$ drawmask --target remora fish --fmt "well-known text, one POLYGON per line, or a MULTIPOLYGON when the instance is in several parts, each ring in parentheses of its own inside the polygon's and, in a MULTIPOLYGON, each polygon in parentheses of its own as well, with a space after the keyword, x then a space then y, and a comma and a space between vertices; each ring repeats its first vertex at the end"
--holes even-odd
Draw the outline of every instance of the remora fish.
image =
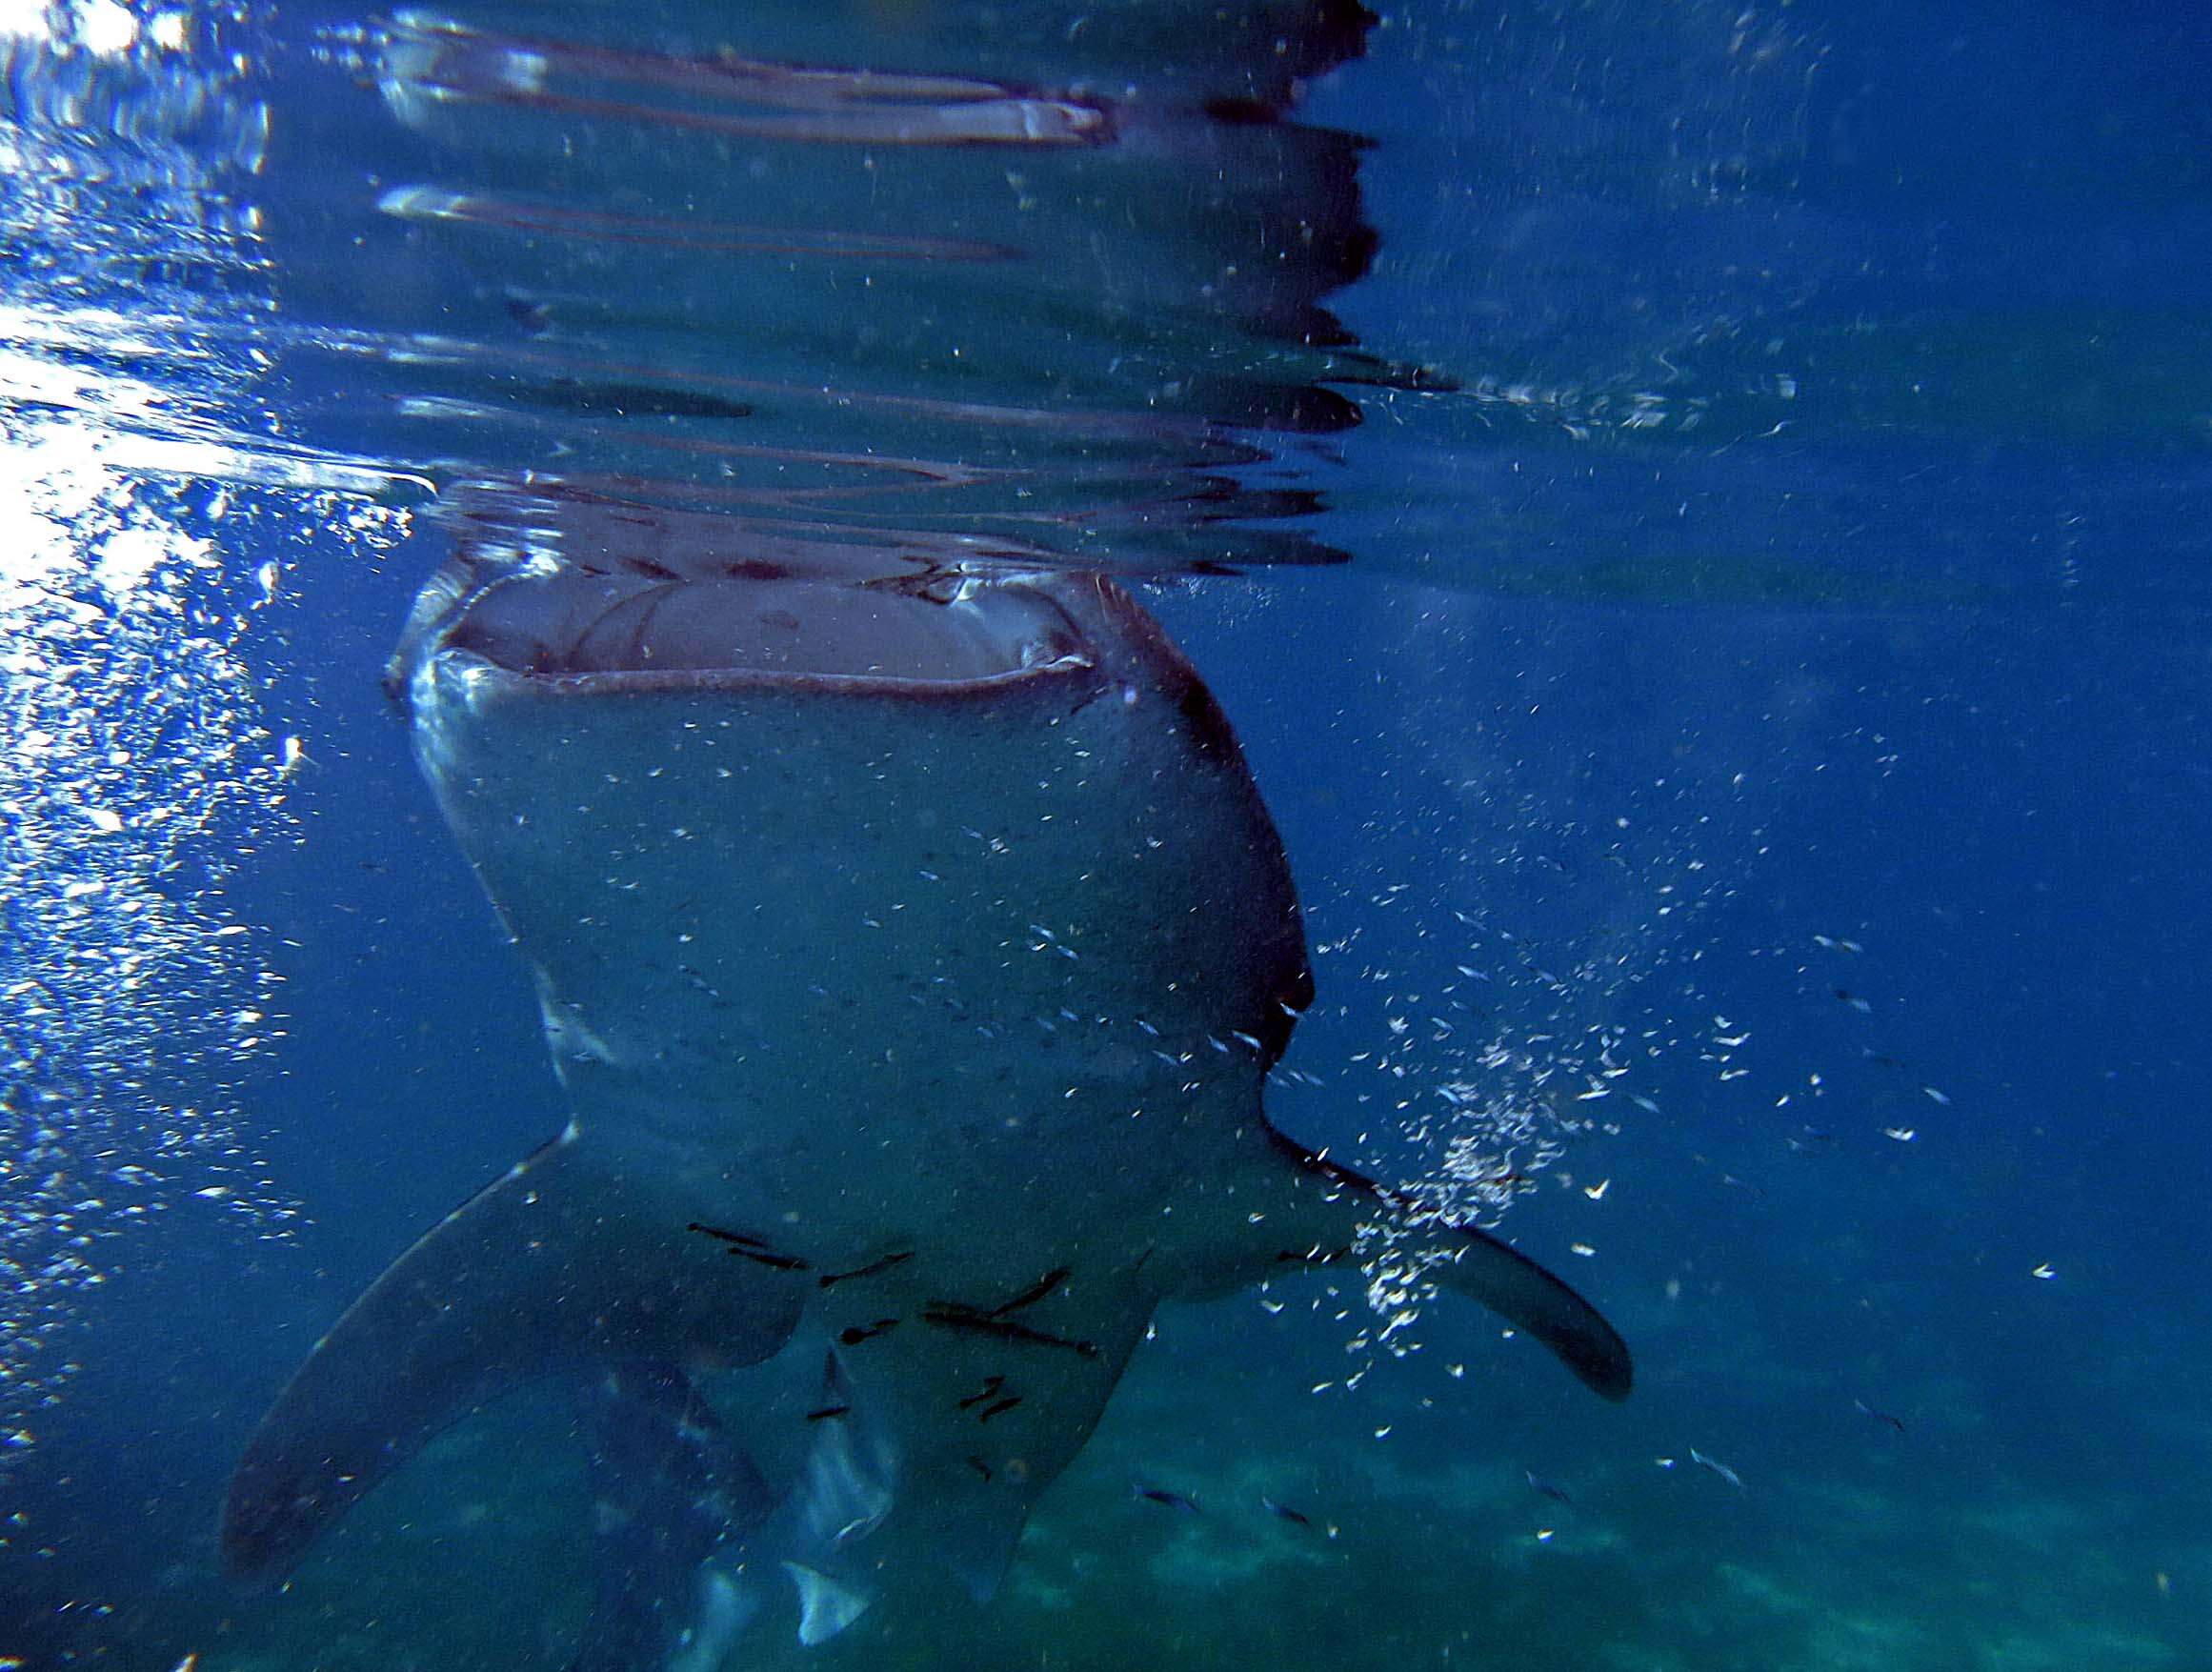
MULTIPOLYGON (((691 1498, 654 1585, 694 1583, 717 1640, 757 1605, 734 1574, 784 1571, 797 1588, 808 1641, 836 1632, 905 1567, 944 1564, 988 1597, 1035 1499, 1081 1447, 1159 1301, 1217 1294, 1349 1251, 1360 1223, 1411 1205, 1274 1129, 1260 1091, 1312 990, 1299 912, 1282 848, 1220 708, 1155 622, 1112 582, 1089 575, 835 585, 758 556, 686 561, 513 570, 456 560, 420 598, 394 668, 420 761, 448 820, 532 971, 573 1117, 566 1130, 422 1238, 336 1322, 266 1417, 232 1479, 222 1539, 232 1572, 268 1581, 434 1433, 520 1380, 563 1372, 650 1391, 641 1409, 700 1437, 648 1472, 691 1498), (764 1508, 752 1455, 782 1451, 781 1509, 764 1508), (714 1397, 782 1363, 783 1392, 714 1397), (719 1558, 698 1505, 730 1499, 719 1558), (717 1420, 688 1420, 694 1392, 714 1401, 717 1420)), ((1610 1400, 1630 1391, 1627 1349, 1589 1303, 1503 1242, 1428 1220, 1458 1245, 1439 1280, 1501 1315, 1610 1400)), ((602 1601, 651 1618, 659 1599, 602 1601)))

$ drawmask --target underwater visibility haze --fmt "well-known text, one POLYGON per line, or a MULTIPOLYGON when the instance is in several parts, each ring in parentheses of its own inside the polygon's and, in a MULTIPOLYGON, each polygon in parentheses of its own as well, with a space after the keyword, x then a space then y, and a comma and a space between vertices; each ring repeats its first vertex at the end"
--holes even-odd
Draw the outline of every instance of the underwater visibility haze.
POLYGON ((2130 4, 1526 3, 505 0, 415 9, 23 0, 0 7, 0 1667, 667 1669, 1498 1666, 1632 1672, 2185 1672, 2212 1665, 2212 1254, 2202 1228, 2212 714, 2212 30, 2186 9, 2130 4))

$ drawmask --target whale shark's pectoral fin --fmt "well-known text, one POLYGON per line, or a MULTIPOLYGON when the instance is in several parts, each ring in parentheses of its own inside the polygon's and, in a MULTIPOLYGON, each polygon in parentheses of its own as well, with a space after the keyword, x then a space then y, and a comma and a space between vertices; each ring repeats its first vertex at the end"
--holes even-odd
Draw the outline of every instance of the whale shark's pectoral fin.
POLYGON ((1289 1184, 1288 1198, 1254 1226, 1269 1239, 1274 1270, 1303 1262, 1327 1263, 1349 1253, 1361 1224, 1383 1217, 1439 1234, 1450 1240, 1446 1259, 1426 1274, 1441 1286, 1475 1300, 1546 1346, 1582 1382, 1610 1402, 1626 1400, 1634 1382, 1632 1361, 1626 1343, 1591 1303, 1544 1267, 1477 1227, 1456 1222, 1268 1128, 1277 1161, 1290 1163, 1287 1180, 1279 1164, 1272 1168, 1277 1184, 1289 1184))
POLYGON ((275 1579, 354 1501, 442 1428, 521 1380, 552 1372, 642 1360, 683 1367, 756 1362, 775 1351, 791 1334, 806 1294, 802 1279, 759 1259, 729 1259, 730 1247, 694 1234, 661 1203, 641 1200, 618 1174, 594 1162, 588 1146, 565 1138, 541 1149, 419 1239, 340 1318, 267 1415, 232 1478, 222 1527, 226 1566, 239 1579, 275 1579))

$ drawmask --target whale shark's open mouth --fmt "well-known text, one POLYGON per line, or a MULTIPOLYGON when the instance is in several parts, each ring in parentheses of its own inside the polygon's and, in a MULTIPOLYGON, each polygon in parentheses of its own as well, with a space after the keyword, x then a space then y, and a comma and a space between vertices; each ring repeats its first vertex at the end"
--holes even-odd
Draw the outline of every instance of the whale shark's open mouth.
POLYGON ((439 653, 461 652, 508 674, 600 689, 640 685, 746 683, 966 687, 1091 663, 1087 636, 1047 589, 1008 580, 835 572, 756 558, 676 569, 652 562, 599 563, 588 568, 524 566, 491 574, 464 558, 423 593, 393 666, 393 692, 400 693, 425 658, 439 653))
POLYGON ((971 683, 1054 663, 1080 653, 1080 638, 1063 614, 1039 593, 997 585, 956 590, 949 594, 780 575, 702 580, 569 573, 512 578, 477 595, 450 629, 445 641, 512 672, 556 677, 586 675, 691 673, 971 683))

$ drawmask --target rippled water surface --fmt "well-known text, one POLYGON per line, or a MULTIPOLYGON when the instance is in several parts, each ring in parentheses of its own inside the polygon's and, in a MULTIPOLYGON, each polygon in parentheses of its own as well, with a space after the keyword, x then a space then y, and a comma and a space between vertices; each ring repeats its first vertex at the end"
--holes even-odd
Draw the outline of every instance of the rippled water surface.
MULTIPOLYGON (((0 24, 0 1665, 179 1668, 1478 1666, 1704 1672, 2181 1672, 2212 1664, 2212 1349, 2199 1193, 2212 798, 2212 38, 2185 7, 2081 4, 458 4, 437 10, 17 0, 0 24), (1078 604, 1121 588, 1180 646, 1127 665, 1136 731, 1202 776, 1243 755, 1296 879, 1315 992, 1277 1062, 1294 992, 1252 1018, 1176 987, 1094 989, 1086 950, 1166 946, 1210 893, 1116 887, 875 1008, 839 986, 883 923, 826 922, 895 768, 838 718, 746 756, 797 834, 763 897, 781 912, 758 1051, 798 1084, 864 1034, 943 1017, 915 1103, 972 1076, 977 1118, 1036 1113, 1006 1088, 1060 1051, 1119 1076, 1265 1073, 1268 1116, 1300 1145, 1403 1189, 1432 1223, 1376 1219, 1338 1259, 1160 1310, 1079 1453, 971 1452, 1012 1555, 987 1606, 972 1571, 995 1538, 930 1485, 912 1425, 890 1461, 819 1440, 873 1408, 702 1358, 539 1375, 529 1308, 460 1309, 467 1351, 432 1420, 396 1422, 422 1360, 391 1359, 351 1387, 372 1464, 428 1440, 271 1584, 226 1578, 218 1517, 256 1425, 320 1337, 408 1243, 563 1127, 571 1089, 754 1000, 690 952, 654 977, 666 1037, 626 1044, 524 967, 595 959, 602 905, 501 896, 512 946, 414 761, 447 758, 423 668, 442 646, 548 685, 725 669, 821 684, 1112 663, 1078 604), (1488 1226, 1592 1299, 1636 1355, 1634 1397, 1604 1404, 1499 1319, 1436 1287, 1436 1216, 1488 1226), (787 1507, 863 1506, 813 1532, 746 1522, 740 1467, 701 1434, 740 1437, 787 1507), (895 624, 1037 598, 1020 627, 920 655, 895 624), (1001 1015, 983 966, 1054 971, 1070 1002, 1001 1015), (786 1561, 868 1590, 851 1624, 803 1614, 786 1561), (749 1563, 762 1612, 741 1631, 704 1575, 749 1563), (744 1430, 789 1405, 816 1419, 780 1442, 744 1430)), ((1189 1211, 1179 1150, 1051 1145, 951 1220, 986 1247, 1147 1182, 1189 1211)), ((1012 704, 949 731, 930 814, 961 835, 903 887, 991 872, 1013 791, 981 772, 1047 729, 1012 704)), ((572 856, 623 783, 554 753, 505 817, 572 856)), ((1071 1358, 1008 1326, 1081 1293, 1088 1268, 1049 1295, 934 1304, 944 1335, 1071 1358)), ((1053 816, 1103 827, 1128 786, 1098 767, 1053 816)), ((857 1149, 820 1215, 892 1187, 857 1149)), ((1249 831, 1176 881, 1267 868, 1249 831)), ((1214 939, 1265 964, 1272 932, 1250 913, 1214 939)), ((921 1117, 892 1106, 852 1118, 890 1146, 921 1117)), ((611 858, 610 890, 658 875, 644 848, 611 858)), ((495 1238, 456 1267, 472 1284, 514 1252, 495 1238)), ((1067 881, 1014 869, 1009 912, 1067 881)))

